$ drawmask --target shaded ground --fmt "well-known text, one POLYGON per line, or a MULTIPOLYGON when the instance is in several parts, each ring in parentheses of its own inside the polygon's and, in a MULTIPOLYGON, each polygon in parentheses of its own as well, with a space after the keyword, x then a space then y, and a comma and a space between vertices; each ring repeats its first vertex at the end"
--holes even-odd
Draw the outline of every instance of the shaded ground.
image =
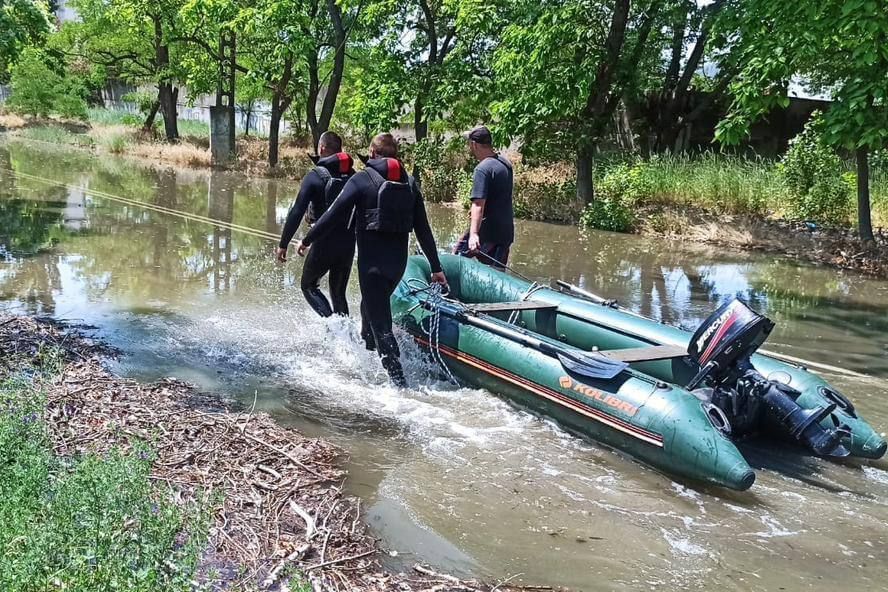
POLYGON ((306 438, 291 429, 279 426, 263 413, 235 413, 180 380, 168 379, 152 384, 142 384, 113 375, 101 363, 110 351, 75 330, 50 321, 24 317, 0 317, 0 369, 17 359, 36 358, 46 347, 61 350, 66 360, 61 372, 49 386, 45 416, 57 455, 75 456, 90 452, 102 454, 114 449, 128 454, 147 441, 156 454, 150 478, 180 504, 196 500, 213 500, 210 542, 200 567, 198 581, 213 589, 289 589, 289 577, 308 583, 313 590, 338 591, 465 591, 516 590, 512 587, 463 581, 418 565, 409 573, 391 572, 379 562, 384 552, 368 533, 361 518, 360 500, 342 493, 345 474, 339 464, 340 450, 322 440, 306 438))

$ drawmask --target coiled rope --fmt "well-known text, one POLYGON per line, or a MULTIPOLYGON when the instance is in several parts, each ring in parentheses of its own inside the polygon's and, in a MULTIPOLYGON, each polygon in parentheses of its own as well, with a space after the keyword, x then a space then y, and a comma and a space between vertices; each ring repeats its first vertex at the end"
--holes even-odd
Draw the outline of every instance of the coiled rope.
POLYGON ((445 362, 441 352, 440 335, 441 305, 445 303, 455 304, 456 301, 448 300, 445 296, 442 285, 435 283, 429 283, 417 278, 410 278, 405 282, 413 295, 425 294, 425 298, 407 312, 410 313, 422 304, 431 311, 428 317, 428 329, 421 321, 419 324, 428 341, 432 356, 444 371, 449 381, 456 386, 461 385, 445 362))

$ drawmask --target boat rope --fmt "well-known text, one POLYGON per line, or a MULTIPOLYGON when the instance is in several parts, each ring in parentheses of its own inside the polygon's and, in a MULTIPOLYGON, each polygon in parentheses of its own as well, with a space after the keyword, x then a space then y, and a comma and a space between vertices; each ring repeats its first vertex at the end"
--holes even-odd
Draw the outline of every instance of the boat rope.
POLYGON ((421 321, 419 325, 428 339, 429 347, 433 358, 444 371, 449 381, 456 386, 461 385, 444 361, 440 345, 440 331, 441 305, 446 302, 450 303, 454 302, 446 299, 441 285, 436 283, 428 283, 418 278, 409 278, 405 283, 410 289, 412 294, 417 295, 425 292, 425 299, 409 310, 408 314, 423 304, 431 311, 428 320, 428 329, 421 321), (421 286, 416 287, 417 283, 421 286))

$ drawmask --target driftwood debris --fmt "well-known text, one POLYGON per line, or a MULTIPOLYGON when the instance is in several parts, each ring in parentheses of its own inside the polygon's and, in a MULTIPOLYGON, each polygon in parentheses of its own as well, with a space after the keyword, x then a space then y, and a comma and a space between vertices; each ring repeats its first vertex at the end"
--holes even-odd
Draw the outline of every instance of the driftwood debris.
POLYGON ((217 399, 201 394, 194 386, 172 378, 147 385, 112 374, 103 363, 111 350, 74 328, 44 319, 0 316, 0 380, 15 368, 16 360, 38 365, 42 352, 59 351, 65 359, 57 376, 48 384, 45 416, 57 455, 77 455, 88 452, 130 451, 143 442, 156 453, 150 478, 177 500, 211 499, 213 523, 201 573, 205 583, 218 590, 235 589, 286 590, 290 574, 299 573, 315 591, 432 591, 551 590, 461 580, 418 565, 408 574, 385 568, 379 560, 384 553, 361 521, 359 500, 341 491, 346 476, 339 464, 340 450, 323 440, 307 438, 251 408, 242 414, 230 411, 217 399))

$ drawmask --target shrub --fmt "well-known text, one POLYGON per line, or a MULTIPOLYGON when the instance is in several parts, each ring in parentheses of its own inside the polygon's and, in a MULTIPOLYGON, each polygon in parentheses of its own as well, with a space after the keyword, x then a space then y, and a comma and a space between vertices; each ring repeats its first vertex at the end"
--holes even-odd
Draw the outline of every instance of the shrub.
POLYGON ((86 89, 81 82, 60 75, 48 67, 40 53, 32 48, 23 53, 19 62, 12 68, 10 81, 11 91, 9 101, 11 108, 28 115, 46 117, 52 113, 73 119, 87 119, 87 107, 85 99, 86 89))
POLYGON ((56 88, 60 81, 59 76, 47 66, 37 51, 33 49, 28 49, 23 52, 19 61, 11 70, 10 86, 11 90, 9 104, 11 108, 23 114, 42 117, 46 117, 52 112, 56 95, 56 88))
POLYGON ((119 133, 115 133, 102 138, 102 146, 109 152, 115 154, 121 154, 125 152, 129 142, 125 134, 119 133))
POLYGON ((575 173, 572 166, 566 163, 535 167, 527 167, 520 163, 515 163, 513 203, 516 217, 533 220, 568 223, 576 223, 582 208, 576 198, 576 182, 575 173))
POLYGON ((448 141, 440 141, 427 139, 414 145, 411 152, 414 164, 421 170, 422 192, 425 199, 431 202, 448 202, 457 200, 459 186, 468 166, 468 161, 463 142, 459 139, 448 141))
POLYGON ((790 146, 777 168, 786 186, 789 200, 790 214, 795 217, 827 224, 846 225, 851 211, 853 186, 848 182, 854 178, 843 177, 843 167, 838 155, 822 141, 818 128, 818 120, 815 116, 805 127, 803 131, 790 142, 790 146))
POLYGON ((653 195, 653 185, 648 172, 648 166, 642 162, 632 164, 621 163, 608 170, 603 177, 597 184, 596 191, 596 197, 603 199, 622 202, 627 205, 633 205, 647 200, 653 195))
POLYGON ((581 223, 583 227, 616 232, 628 232, 632 230, 636 222, 636 218, 632 207, 620 199, 607 197, 599 197, 584 209, 581 216, 581 223))

